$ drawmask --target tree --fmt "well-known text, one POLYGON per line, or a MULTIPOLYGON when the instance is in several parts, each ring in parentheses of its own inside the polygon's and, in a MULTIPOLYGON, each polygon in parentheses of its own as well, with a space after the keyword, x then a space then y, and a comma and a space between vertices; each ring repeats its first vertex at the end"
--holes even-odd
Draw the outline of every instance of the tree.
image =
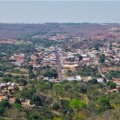
POLYGON ((94 80, 89 80, 88 83, 93 84, 97 84, 98 83, 96 79, 92 79, 94 80))
POLYGON ((77 112, 74 116, 73 114, 73 119, 71 120, 85 120, 86 116, 84 113, 80 112, 78 114, 77 112))
POLYGON ((29 71, 32 71, 33 70, 33 66, 31 65, 28 66, 29 71))
POLYGON ((56 103, 54 103, 53 106, 53 110, 58 110, 59 109, 59 105, 56 103))
POLYGON ((3 108, 10 108, 11 107, 10 103, 6 100, 3 100, 0 102, 0 106, 3 106, 3 108))
POLYGON ((109 85, 111 89, 115 89, 116 88, 116 84, 114 82, 110 81, 107 83, 109 85))
POLYGON ((32 120, 41 120, 40 116, 36 114, 32 114, 34 115, 30 115, 29 119, 32 120))
POLYGON ((82 109, 86 107, 87 106, 82 100, 72 99, 70 102, 69 106, 74 109, 82 109))
POLYGON ((10 108, 11 107, 8 101, 6 100, 2 100, 0 103, 0 116, 2 116, 4 114, 5 110, 5 108, 10 108))
POLYGON ((110 100, 105 96, 101 96, 99 97, 97 103, 98 101, 98 106, 99 106, 96 111, 99 113, 100 113, 106 110, 111 109, 110 100))
POLYGON ((80 54, 79 56, 79 60, 80 62, 83 58, 80 54))
POLYGON ((18 109, 22 108, 21 107, 21 104, 15 103, 13 104, 13 108, 18 109))
POLYGON ((53 90, 58 96, 58 94, 62 94, 63 92, 63 85, 61 84, 57 84, 57 83, 53 85, 53 90))
POLYGON ((120 78, 120 71, 109 71, 106 75, 107 78, 109 79, 116 78, 120 78))
POLYGON ((16 98, 15 102, 13 103, 21 104, 21 102, 19 98, 16 98))
POLYGON ((109 106, 110 104, 109 103, 109 99, 105 97, 102 96, 98 98, 98 103, 99 101, 100 105, 105 106, 109 106))
POLYGON ((5 114, 7 115, 7 117, 13 120, 21 120, 26 118, 27 116, 26 112, 20 111, 20 109, 12 108, 14 109, 11 109, 7 110, 5 114))
POLYGON ((29 78, 31 79, 35 77, 35 76, 32 70, 30 70, 29 73, 29 78))
POLYGON ((16 98, 16 99, 13 105, 13 108, 18 109, 22 108, 21 107, 21 102, 19 98, 16 98))
POLYGON ((41 98, 38 96, 34 96, 33 95, 32 100, 35 104, 37 106, 41 106, 42 104, 41 98))
POLYGON ((103 53, 100 57, 99 61, 100 63, 104 63, 105 61, 105 55, 103 53))
POLYGON ((62 120, 62 119, 58 117, 54 117, 53 120, 62 120))
POLYGON ((81 85, 78 89, 80 93, 87 93, 87 87, 83 85, 81 85))
POLYGON ((1 117, 4 113, 4 107, 0 105, 0 115, 1 117))
POLYGON ((53 78, 57 78, 58 76, 58 74, 56 70, 49 70, 51 71, 47 71, 44 75, 46 77, 53 78))

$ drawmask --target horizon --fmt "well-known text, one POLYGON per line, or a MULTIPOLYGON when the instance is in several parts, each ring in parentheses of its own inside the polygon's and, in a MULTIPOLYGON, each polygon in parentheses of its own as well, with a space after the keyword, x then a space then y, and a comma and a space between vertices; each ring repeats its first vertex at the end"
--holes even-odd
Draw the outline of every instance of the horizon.
POLYGON ((102 24, 100 25, 104 24, 102 25, 113 24, 120 24, 120 23, 113 23, 115 22, 107 23, 98 23, 92 22, 94 23, 90 22, 77 22, 79 23, 75 22, 52 22, 38 23, 26 23, 28 22, 24 23, 26 22, 20 23, 21 22, 13 23, 8 23, 10 22, 7 23, 4 22, 0 23, 1 24, 102 24))
POLYGON ((118 13, 120 6, 120 1, 94 1, 88 0, 90 1, 34 1, 36 2, 30 1, 3 1, 5 2, 0 1, 0 22, 3 23, 29 23, 31 24, 36 23, 40 24, 47 23, 120 23, 120 14, 118 13))

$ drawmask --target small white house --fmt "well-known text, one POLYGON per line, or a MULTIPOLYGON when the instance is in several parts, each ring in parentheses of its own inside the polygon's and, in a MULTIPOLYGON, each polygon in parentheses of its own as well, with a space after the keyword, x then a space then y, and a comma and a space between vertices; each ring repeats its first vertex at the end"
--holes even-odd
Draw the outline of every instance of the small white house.
POLYGON ((82 79, 80 75, 76 75, 75 78, 75 80, 80 81, 82 81, 82 79))
POLYGON ((76 79, 73 77, 67 77, 66 79, 69 81, 74 81, 76 79))
POLYGON ((11 86, 14 87, 17 85, 15 83, 11 83, 11 86))
POLYGON ((97 78, 97 82, 102 83, 104 82, 104 79, 102 78, 97 78))

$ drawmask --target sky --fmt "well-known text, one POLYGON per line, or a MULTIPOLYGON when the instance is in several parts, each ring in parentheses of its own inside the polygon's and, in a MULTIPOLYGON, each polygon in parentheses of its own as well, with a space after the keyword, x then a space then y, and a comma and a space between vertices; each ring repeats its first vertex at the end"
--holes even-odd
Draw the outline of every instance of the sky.
POLYGON ((97 23, 120 23, 120 0, 118 1, 98 1, 100 0, 92 1, 91 0, 85 1, 79 1, 81 0, 75 1, 68 1, 70 0, 62 1, 63 0, 59 1, 58 0, 52 1, 40 1, 42 0, 36 1, 19 1, 17 0, 13 1, 7 0, 9 1, 2 1, 0 0, 0 22, 3 23, 49 23, 53 22, 66 23, 80 23, 84 22, 97 23))

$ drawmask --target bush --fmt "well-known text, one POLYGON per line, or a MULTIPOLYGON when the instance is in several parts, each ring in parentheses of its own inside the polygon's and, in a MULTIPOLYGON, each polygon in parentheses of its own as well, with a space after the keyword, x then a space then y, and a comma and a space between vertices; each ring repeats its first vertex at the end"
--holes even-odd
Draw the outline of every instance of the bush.
POLYGON ((110 81, 107 83, 109 85, 111 89, 115 89, 116 88, 116 84, 114 82, 110 81))
POLYGON ((58 74, 56 70, 49 70, 51 71, 47 71, 44 75, 44 77, 55 78, 59 77, 58 76, 58 74))
POLYGON ((92 79, 94 80, 89 80, 88 83, 93 84, 97 84, 98 83, 96 79, 92 79))
POLYGON ((72 99, 70 102, 69 106, 74 109, 82 109, 86 107, 87 106, 82 100, 72 99))
POLYGON ((56 103, 53 104, 53 109, 56 110, 60 109, 59 108, 59 105, 56 103))

